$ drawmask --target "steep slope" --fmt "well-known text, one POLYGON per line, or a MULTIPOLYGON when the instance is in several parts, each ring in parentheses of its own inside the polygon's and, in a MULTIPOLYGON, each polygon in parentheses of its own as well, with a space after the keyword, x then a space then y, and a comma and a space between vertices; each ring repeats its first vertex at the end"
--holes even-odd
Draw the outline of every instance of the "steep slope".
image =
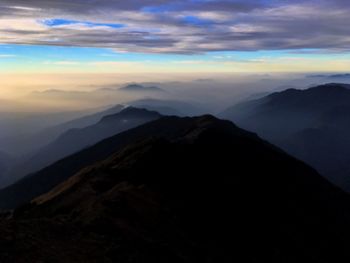
POLYGON ((55 140, 40 150, 28 160, 20 165, 20 166, 11 173, 11 178, 17 178, 36 171, 46 166, 67 156, 94 144, 104 139, 116 134, 145 123, 159 118, 162 116, 156 112, 129 107, 116 114, 103 117, 98 123, 90 126, 79 129, 71 129, 61 135, 55 140))
POLYGON ((350 142, 349 129, 343 130, 326 126, 321 127, 305 129, 292 135, 282 142, 281 141, 280 146, 287 150, 291 154, 303 160, 319 170, 323 174, 336 184, 348 191, 350 190, 350 142))
POLYGON ((350 105, 350 86, 346 84, 326 84, 305 90, 290 89, 272 94, 257 100, 244 103, 231 107, 220 114, 221 117, 236 121, 241 125, 255 131, 259 131, 264 137, 272 137, 272 139, 281 138, 305 128, 309 128, 319 124, 321 118, 326 112, 334 110, 335 107, 350 105), (280 130, 277 133, 276 129, 280 130))
POLYGON ((277 145, 316 168, 329 179, 345 189, 350 190, 350 149, 350 86, 346 84, 327 84, 305 90, 299 90, 291 89, 281 92, 272 94, 261 99, 240 104, 225 111, 219 116, 234 121, 244 128, 256 132, 263 137, 277 145))
POLYGON ((251 134, 240 129, 228 121, 221 121, 210 116, 185 119, 166 117, 112 138, 90 149, 94 152, 109 146, 112 154, 105 160, 85 168, 46 194, 35 199, 32 203, 15 211, 13 218, 0 221, 0 262, 43 262, 49 258, 59 262, 299 262, 345 262, 349 260, 348 244, 349 224, 349 203, 348 196, 327 182, 312 169, 251 134), (134 137, 135 133, 143 133, 143 140, 129 144, 121 150, 111 143, 117 139, 134 137), (179 127, 175 132, 172 127, 179 127))

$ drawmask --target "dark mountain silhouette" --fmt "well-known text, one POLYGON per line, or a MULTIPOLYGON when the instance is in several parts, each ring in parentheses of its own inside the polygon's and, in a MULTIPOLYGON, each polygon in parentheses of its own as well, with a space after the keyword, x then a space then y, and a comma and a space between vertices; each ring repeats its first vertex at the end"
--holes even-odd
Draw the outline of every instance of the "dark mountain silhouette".
POLYGON ((23 177, 25 175, 36 171, 56 161, 94 144, 106 138, 129 129, 161 117, 159 113, 137 108, 129 107, 116 114, 109 115, 102 118, 98 123, 82 128, 71 129, 61 135, 55 140, 41 149, 34 155, 11 172, 11 179, 23 177))
POLYGON ((275 93, 260 99, 240 104, 225 111, 219 116, 234 121, 244 128, 256 132, 263 137, 286 150, 290 153, 311 165, 328 178, 340 186, 349 191, 350 185, 350 86, 346 84, 327 84, 304 90, 289 89, 283 92, 275 93))
MULTIPOLYGON (((70 178, 51 191, 37 198, 30 204, 15 210, 12 218, 0 220, 0 262, 44 262, 48 259, 58 262, 248 262, 347 262, 349 258, 348 244, 349 226, 349 196, 323 179, 314 169, 291 157, 253 134, 240 129, 230 122, 218 120, 208 115, 195 118, 165 117, 113 137, 66 159, 51 167, 59 176, 70 178), (78 168, 76 162, 91 164, 98 159, 102 160, 83 169, 78 168)), ((29 178, 33 186, 38 187, 38 175, 29 178)), ((53 174, 47 173, 44 178, 52 178, 53 174)), ((0 201, 5 202, 3 192, 0 201)))
POLYGON ((123 91, 140 92, 160 92, 164 91, 164 90, 158 87, 154 86, 147 86, 139 84, 129 84, 125 86, 119 89, 119 90, 123 91))

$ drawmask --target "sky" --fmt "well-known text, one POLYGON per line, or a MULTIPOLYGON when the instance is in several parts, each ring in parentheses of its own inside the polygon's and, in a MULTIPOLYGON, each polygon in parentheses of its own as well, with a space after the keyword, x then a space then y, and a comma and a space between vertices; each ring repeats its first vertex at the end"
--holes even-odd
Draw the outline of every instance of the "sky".
POLYGON ((44 72, 101 72, 106 73, 157 72, 260 72, 347 71, 350 64, 350 27, 348 26, 350 6, 349 0, 337 0, 272 1, 264 0, 131 0, 127 1, 113 0, 0 0, 0 73, 17 72, 25 73, 44 72))

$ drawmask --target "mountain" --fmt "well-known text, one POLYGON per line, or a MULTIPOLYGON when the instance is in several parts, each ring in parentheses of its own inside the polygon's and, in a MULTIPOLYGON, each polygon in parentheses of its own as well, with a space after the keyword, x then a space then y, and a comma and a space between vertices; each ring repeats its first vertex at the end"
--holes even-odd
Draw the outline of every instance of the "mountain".
POLYGON ((33 133, 28 134, 19 136, 9 136, 2 140, 1 145, 2 149, 6 151, 11 153, 16 156, 25 156, 34 153, 54 140, 60 135, 65 132, 71 129, 78 128, 83 128, 87 126, 95 124, 100 121, 102 117, 120 112, 124 107, 123 105, 115 105, 113 107, 89 114, 85 114, 84 116, 77 118, 58 124, 50 126, 40 130, 33 133))
POLYGON ((263 98, 242 103, 228 109, 219 115, 222 117, 234 121, 243 128, 256 132, 261 136, 281 147, 291 154, 313 166, 330 180, 350 192, 350 122, 349 118, 350 114, 350 85, 344 84, 326 84, 304 90, 290 89, 269 95, 263 98))
MULTIPOLYGON (((145 123, 159 118, 162 116, 156 112, 149 111, 144 109, 140 109, 129 107, 117 113, 103 117, 98 123, 82 128, 76 128, 66 131, 55 140, 41 149, 34 155, 12 171, 9 177, 13 180, 16 178, 20 178, 27 174, 34 172, 65 157, 94 144, 104 139, 116 134, 145 123)), ((85 123, 86 119, 82 121, 85 123)))
POLYGON ((338 79, 348 79, 350 78, 350 74, 349 73, 345 73, 343 74, 335 74, 328 76, 329 78, 338 79))
POLYGON ((203 114, 204 110, 199 107, 195 106, 190 103, 184 102, 182 101, 172 100, 152 99, 148 98, 146 99, 142 99, 129 102, 127 104, 135 107, 148 109, 149 110, 157 111, 163 115, 176 116, 194 116, 203 114))
MULTIPOLYGON (((0 224, 0 262, 44 262, 48 259, 59 262, 209 262, 347 262, 349 258, 349 196, 323 179, 316 171, 254 135, 237 127, 229 121, 222 121, 210 116, 192 118, 165 117, 115 136, 62 161, 53 168, 56 174, 65 175, 68 179, 49 192, 34 199, 31 203, 16 209, 10 218, 4 214, 0 224), (83 169, 77 168, 78 173, 59 168, 75 165, 77 161, 91 164, 83 169)), ((32 181, 32 186, 38 186, 37 182, 32 181)), ((47 173, 45 179, 53 174, 47 173)), ((1 203, 5 200, 2 194, 1 203)))
POLYGON ((318 78, 333 79, 340 80, 338 79, 347 80, 350 78, 350 74, 348 73, 344 73, 342 74, 317 74, 309 75, 306 77, 311 78, 318 78))
POLYGON ((116 105, 112 107, 111 107, 99 112, 84 116, 80 118, 69 121, 59 125, 57 125, 43 132, 46 132, 55 133, 56 135, 66 131, 70 129, 78 128, 82 128, 95 124, 101 120, 104 117, 109 115, 116 114, 125 109, 125 105, 116 105))
POLYGON ((164 90, 158 87, 154 86, 147 86, 139 84, 129 84, 125 86, 119 89, 119 90, 123 91, 140 92, 160 92, 164 91, 164 90))

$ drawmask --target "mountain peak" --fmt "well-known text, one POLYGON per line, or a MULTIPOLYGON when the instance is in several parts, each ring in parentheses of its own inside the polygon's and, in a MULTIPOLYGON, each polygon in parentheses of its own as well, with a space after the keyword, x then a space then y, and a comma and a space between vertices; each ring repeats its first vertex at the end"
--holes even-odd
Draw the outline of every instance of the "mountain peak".
POLYGON ((202 115, 197 117, 193 117, 194 122, 200 127, 203 126, 210 125, 214 123, 223 122, 223 121, 217 118, 212 115, 208 114, 204 115, 202 115))
POLYGON ((126 118, 130 119, 131 118, 150 117, 154 117, 158 118, 162 116, 162 115, 155 111, 151 111, 146 109, 133 107, 131 106, 129 106, 122 110, 118 113, 110 115, 108 115, 102 118, 100 122, 105 122, 113 120, 117 118, 126 118))

